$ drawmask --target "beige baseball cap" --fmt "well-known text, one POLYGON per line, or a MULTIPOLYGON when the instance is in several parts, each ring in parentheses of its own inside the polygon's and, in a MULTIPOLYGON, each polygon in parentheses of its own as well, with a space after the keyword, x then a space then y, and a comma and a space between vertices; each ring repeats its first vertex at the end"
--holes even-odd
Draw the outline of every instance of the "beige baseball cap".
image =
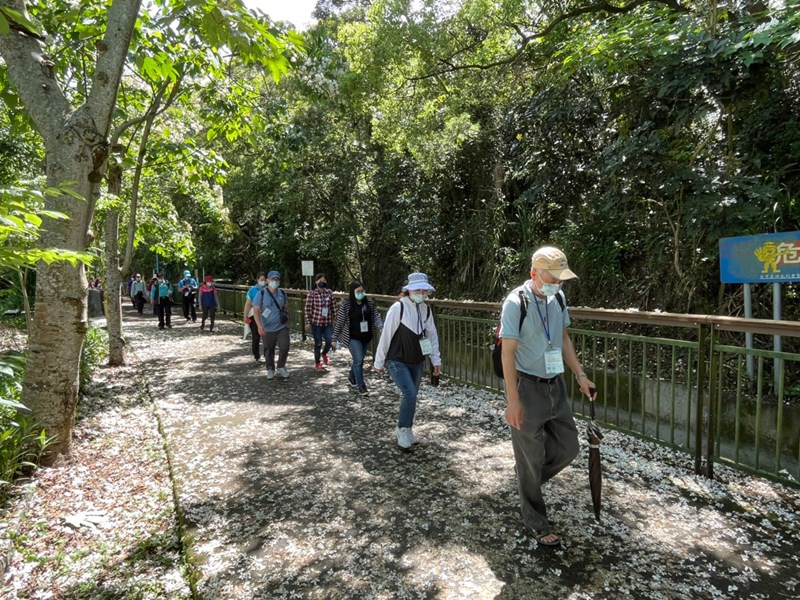
POLYGON ((573 279, 579 277, 569 268, 567 259, 565 255, 560 249, 553 247, 542 247, 535 251, 532 257, 531 269, 537 269, 546 270, 554 277, 562 281, 573 279))

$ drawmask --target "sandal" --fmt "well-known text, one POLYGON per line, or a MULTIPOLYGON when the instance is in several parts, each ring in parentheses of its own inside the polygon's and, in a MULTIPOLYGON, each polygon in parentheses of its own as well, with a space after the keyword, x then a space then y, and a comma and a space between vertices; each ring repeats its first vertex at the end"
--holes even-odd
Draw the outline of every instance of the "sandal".
POLYGON ((537 538, 538 544, 545 547, 557 547, 561 545, 561 540, 555 533, 549 533, 544 535, 537 538))

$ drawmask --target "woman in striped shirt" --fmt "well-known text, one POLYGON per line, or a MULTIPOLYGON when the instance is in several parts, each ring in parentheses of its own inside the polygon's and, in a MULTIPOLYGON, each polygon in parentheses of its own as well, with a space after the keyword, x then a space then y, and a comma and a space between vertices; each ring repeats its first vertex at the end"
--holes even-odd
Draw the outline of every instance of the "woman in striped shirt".
POLYGON ((363 285, 360 281, 352 281, 349 287, 349 298, 344 300, 338 311, 337 317, 334 329, 334 338, 349 349, 352 357, 352 365, 347 379, 351 385, 358 388, 359 393, 368 394, 363 375, 363 362, 366 351, 376 331, 381 331, 383 327, 383 321, 373 301, 367 298, 363 285))

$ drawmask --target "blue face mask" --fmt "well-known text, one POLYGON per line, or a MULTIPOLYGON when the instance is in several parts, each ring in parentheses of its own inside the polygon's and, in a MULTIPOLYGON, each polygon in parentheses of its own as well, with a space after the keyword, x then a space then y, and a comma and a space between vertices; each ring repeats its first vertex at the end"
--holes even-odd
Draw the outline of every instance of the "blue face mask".
POLYGON ((363 292, 361 293, 355 293, 355 298, 358 300, 363 300, 366 296, 367 295, 363 292))
POLYGON ((260 287, 265 287, 266 285, 266 280, 260 280, 259 279, 258 284, 260 287))
POLYGON ((410 298, 413 302, 417 303, 421 303, 425 301, 427 298, 427 296, 423 294, 418 294, 410 293, 410 298))
POLYGON ((269 287, 272 289, 276 289, 280 286, 280 282, 274 280, 269 282, 269 287))

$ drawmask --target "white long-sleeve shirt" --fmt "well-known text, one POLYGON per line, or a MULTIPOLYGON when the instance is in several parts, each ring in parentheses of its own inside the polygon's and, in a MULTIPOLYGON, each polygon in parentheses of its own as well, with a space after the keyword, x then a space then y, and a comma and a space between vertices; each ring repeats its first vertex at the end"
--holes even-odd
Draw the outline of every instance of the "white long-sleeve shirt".
POLYGON ((431 341, 431 352, 429 356, 433 366, 440 366, 442 362, 439 347, 438 334, 430 308, 425 302, 419 304, 415 303, 408 297, 404 297, 389 308, 384 321, 384 328, 375 355, 374 368, 383 369, 392 340, 401 324, 417 335, 424 333, 425 338, 431 341), (403 308, 401 320, 401 304, 403 308))

